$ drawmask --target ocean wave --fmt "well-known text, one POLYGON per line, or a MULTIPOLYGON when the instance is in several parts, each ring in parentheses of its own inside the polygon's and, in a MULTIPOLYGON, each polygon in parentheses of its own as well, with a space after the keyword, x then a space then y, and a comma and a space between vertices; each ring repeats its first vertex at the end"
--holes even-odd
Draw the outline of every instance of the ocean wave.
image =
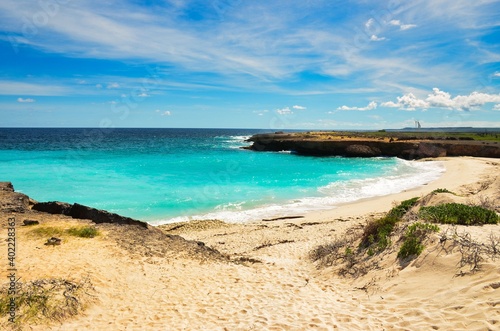
POLYGON ((353 202, 358 200, 397 193, 424 185, 439 178, 445 170, 443 163, 438 161, 423 162, 399 160, 391 173, 381 177, 338 181, 318 188, 319 197, 306 197, 287 201, 280 204, 273 204, 261 206, 245 210, 241 208, 243 203, 222 205, 212 212, 197 215, 176 217, 171 219, 157 221, 152 223, 157 225, 184 221, 219 219, 227 222, 240 223, 259 220, 267 218, 287 216, 301 214, 312 211, 331 209, 341 204, 353 202))
POLYGON ((233 149, 238 149, 249 144, 245 141, 252 137, 248 135, 236 135, 234 136, 216 136, 215 139, 219 141, 221 146, 226 148, 233 149))

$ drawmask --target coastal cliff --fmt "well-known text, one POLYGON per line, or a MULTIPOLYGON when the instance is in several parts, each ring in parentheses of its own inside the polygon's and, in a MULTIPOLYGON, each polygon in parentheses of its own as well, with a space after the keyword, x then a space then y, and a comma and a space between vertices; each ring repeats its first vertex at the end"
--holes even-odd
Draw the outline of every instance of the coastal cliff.
POLYGON ((325 156, 367 157, 390 156, 410 160, 432 157, 455 156, 466 156, 500 158, 500 144, 495 141, 460 140, 453 138, 442 138, 436 139, 432 137, 423 138, 413 137, 404 138, 382 137, 375 138, 367 136, 361 136, 330 133, 316 132, 312 133, 281 133, 257 134, 246 140, 254 143, 246 149, 257 151, 291 151, 295 153, 304 155, 325 156))

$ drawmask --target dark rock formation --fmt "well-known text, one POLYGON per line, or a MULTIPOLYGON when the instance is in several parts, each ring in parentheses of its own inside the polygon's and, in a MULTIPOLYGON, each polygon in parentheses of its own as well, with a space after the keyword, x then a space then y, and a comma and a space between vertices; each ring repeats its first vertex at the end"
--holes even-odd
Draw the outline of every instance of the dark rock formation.
POLYGON ((34 210, 48 213, 53 214, 61 214, 65 215, 70 216, 70 212, 72 205, 68 203, 60 202, 56 201, 52 201, 50 202, 45 202, 37 203, 31 208, 34 210))
POLYGON ((23 223, 24 226, 29 226, 38 225, 40 224, 39 221, 35 220, 24 220, 23 223))
POLYGON ((96 223, 128 224, 129 225, 138 225, 147 229, 147 223, 127 217, 121 216, 117 214, 106 211, 93 208, 76 203, 72 205, 67 203, 54 201, 52 202, 48 202, 36 203, 31 209, 52 214, 60 214, 79 219, 88 219, 96 223))
POLYGON ((76 218, 85 219, 89 219, 96 223, 108 223, 119 224, 138 225, 143 227, 147 227, 147 223, 140 221, 127 217, 121 216, 117 214, 108 212, 104 210, 100 210, 86 206, 75 203, 71 208, 69 216, 76 218))
POLYGON ((29 197, 21 193, 14 192, 14 188, 11 182, 0 182, 0 196, 5 198, 0 199, 0 210, 9 213, 13 212, 22 213, 29 211, 30 203, 31 201, 29 197))
POLYGON ((455 140, 394 140, 366 139, 361 138, 355 139, 320 139, 313 136, 288 134, 258 134, 251 137, 248 141, 253 142, 252 146, 247 148, 256 151, 291 151, 296 153, 305 155, 328 156, 368 157, 381 156, 393 156, 408 160, 432 157, 453 156, 466 156, 500 158, 500 145, 495 142, 465 141, 455 140))

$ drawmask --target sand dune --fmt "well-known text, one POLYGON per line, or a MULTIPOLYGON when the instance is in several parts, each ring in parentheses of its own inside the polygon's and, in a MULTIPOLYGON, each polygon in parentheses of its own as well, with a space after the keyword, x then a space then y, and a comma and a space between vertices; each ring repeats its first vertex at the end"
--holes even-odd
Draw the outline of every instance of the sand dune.
MULTIPOLYGON (((41 321, 23 327, 28 330, 500 330, 500 259, 483 261, 480 271, 460 273, 457 265, 461 257, 459 250, 445 251, 437 233, 420 257, 404 267, 397 262, 394 252, 383 259, 383 268, 356 278, 340 277, 334 267, 320 268, 308 258, 309 252, 318 245, 361 230, 368 220, 378 217, 389 210, 394 202, 417 196, 421 198, 436 188, 446 188, 463 196, 459 199, 470 201, 488 198, 499 207, 500 199, 499 162, 490 159, 454 158, 443 160, 447 170, 442 178, 426 186, 396 195, 367 200, 307 215, 303 218, 241 224, 227 224, 217 221, 194 222, 180 226, 170 225, 161 227, 166 233, 201 242, 217 251, 197 249, 197 243, 167 239, 153 230, 142 230, 125 226, 98 225, 101 235, 94 238, 78 238, 64 235, 62 245, 54 247, 43 245, 47 238, 33 235, 33 227, 17 227, 18 248, 17 255, 18 275, 24 282, 47 278, 60 278, 77 281, 88 278, 95 289, 88 292, 86 309, 75 316, 58 321, 41 321)), ((66 217, 32 212, 4 212, 0 214, 2 225, 1 238, 7 238, 6 219, 13 216, 18 220, 39 219, 41 226, 66 227, 91 223, 66 217)), ((478 242, 487 242, 490 234, 500 237, 500 225, 489 225, 480 227, 457 227, 449 230, 449 234, 466 231, 478 242)), ((12 324, 2 317, 2 328, 13 328, 12 324)), ((5 280, 8 273, 5 266, 0 272, 0 277, 5 280)), ((2 240, 0 251, 6 252, 6 242, 2 240)))

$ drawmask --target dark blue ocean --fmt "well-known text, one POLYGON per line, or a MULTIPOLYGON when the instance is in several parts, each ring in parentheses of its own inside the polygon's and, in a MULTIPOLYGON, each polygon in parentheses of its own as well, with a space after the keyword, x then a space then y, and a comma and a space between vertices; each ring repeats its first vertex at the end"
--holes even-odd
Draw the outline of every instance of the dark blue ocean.
POLYGON ((219 219, 236 222, 256 220, 266 217, 294 215, 308 211, 328 208, 359 199, 398 192, 427 183, 439 177, 444 170, 440 162, 411 162, 393 158, 306 157, 288 153, 256 152, 240 149, 249 144, 244 140, 262 130, 218 129, 44 129, 5 129, 0 129, 0 181, 11 181, 16 189, 39 201, 57 201, 76 202, 157 224, 192 219, 219 219))

